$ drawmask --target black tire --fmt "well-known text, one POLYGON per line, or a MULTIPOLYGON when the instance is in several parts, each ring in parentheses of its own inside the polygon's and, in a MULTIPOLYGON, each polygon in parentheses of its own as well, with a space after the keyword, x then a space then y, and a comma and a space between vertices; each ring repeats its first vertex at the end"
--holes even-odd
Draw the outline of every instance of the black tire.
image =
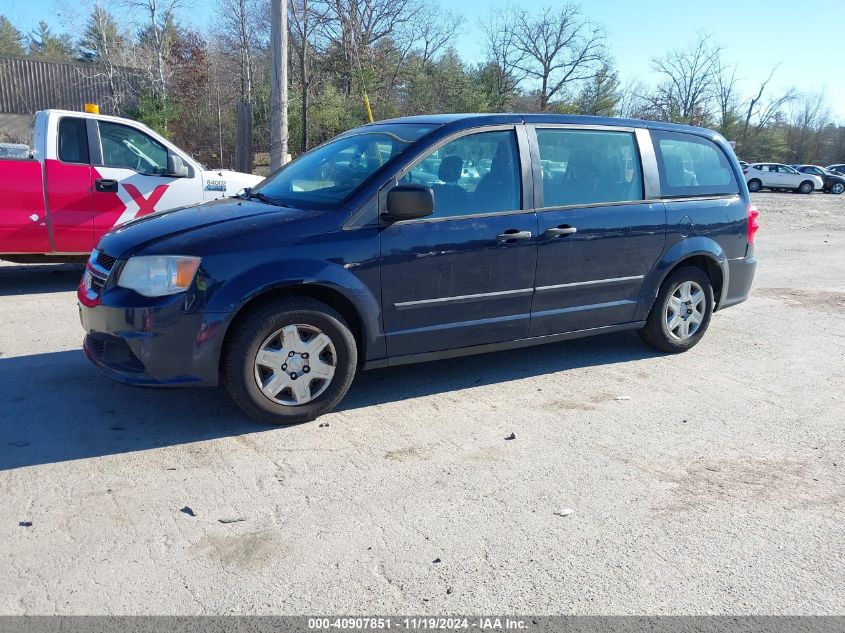
POLYGON ((839 195, 845 192, 845 184, 841 183, 834 183, 829 190, 833 195, 839 195))
POLYGON ((808 194, 812 193, 815 187, 811 181, 804 181, 799 185, 798 191, 803 194, 808 194))
POLYGON ((354 378, 357 365, 357 348, 354 336, 343 318, 332 308, 314 299, 303 297, 296 297, 260 305, 232 325, 236 328, 223 351, 222 378, 227 391, 235 402, 247 415, 261 422, 279 425, 293 424, 311 421, 334 408, 346 394, 354 378), (295 324, 309 326, 328 336, 334 349, 334 374, 322 393, 309 402, 298 405, 281 404, 264 395, 257 383, 255 361, 259 348, 275 332, 286 326, 295 324))
POLYGON ((679 353, 687 351, 698 343, 706 332, 712 316, 714 304, 713 290, 709 277, 699 268, 692 266, 685 266, 673 272, 666 278, 661 286, 651 310, 647 318, 645 327, 637 331, 642 340, 652 347, 661 351, 671 353, 679 353), (695 332, 690 336, 682 340, 670 333, 665 317, 670 296, 686 281, 694 282, 704 291, 705 309, 703 313, 703 319, 695 332))
POLYGON ((747 183, 750 192, 759 192, 762 188, 762 182, 758 179, 753 179, 747 183))

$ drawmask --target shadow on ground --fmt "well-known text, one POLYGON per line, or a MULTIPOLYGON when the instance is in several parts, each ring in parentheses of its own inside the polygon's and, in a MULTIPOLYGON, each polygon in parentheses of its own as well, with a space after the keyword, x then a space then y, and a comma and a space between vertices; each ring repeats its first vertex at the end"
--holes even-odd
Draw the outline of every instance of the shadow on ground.
POLYGON ((10 296, 74 291, 79 284, 84 268, 84 264, 53 264, 21 265, 12 264, 0 266, 0 296, 10 296))
MULTIPOLYGON (((273 431, 277 428, 257 423, 242 415, 222 389, 207 388, 178 390, 140 389, 117 384, 101 376, 77 350, 0 359, 0 438, 0 470, 144 450, 249 433, 273 431)), ((628 332, 570 342, 423 364, 376 370, 360 374, 338 410, 350 411, 380 404, 558 372, 569 369, 638 360, 656 355, 628 332)), ((303 427, 286 427, 288 432, 303 427)))

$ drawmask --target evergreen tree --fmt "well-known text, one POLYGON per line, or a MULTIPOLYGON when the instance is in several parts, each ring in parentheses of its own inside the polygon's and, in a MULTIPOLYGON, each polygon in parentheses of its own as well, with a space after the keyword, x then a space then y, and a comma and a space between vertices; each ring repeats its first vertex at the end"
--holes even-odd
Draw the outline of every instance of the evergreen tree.
POLYGON ((21 56, 25 54, 25 50, 24 45, 25 39, 23 35, 11 22, 6 16, 0 14, 0 54, 5 55, 17 55, 21 56))
POLYGON ((29 55, 36 58, 51 60, 73 60, 74 48, 71 38, 68 34, 63 34, 59 36, 55 35, 45 21, 40 21, 37 28, 31 35, 29 39, 29 55))

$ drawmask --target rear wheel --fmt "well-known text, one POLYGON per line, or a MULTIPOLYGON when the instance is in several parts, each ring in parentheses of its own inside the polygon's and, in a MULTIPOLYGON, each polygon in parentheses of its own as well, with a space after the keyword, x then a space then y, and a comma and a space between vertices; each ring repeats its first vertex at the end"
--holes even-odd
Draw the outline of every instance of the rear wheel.
POLYGON ((809 181, 805 181, 800 184, 798 189, 800 193, 805 194, 811 194, 814 189, 814 184, 809 181))
POLYGON ((830 189, 830 192, 837 195, 842 194, 845 190, 845 184, 841 183, 834 183, 830 189))
POLYGON ((675 353, 684 352, 698 343, 707 329, 712 315, 714 303, 713 290, 709 278, 701 269, 688 265, 673 272, 663 283, 644 327, 639 332, 642 339, 651 346, 664 352, 675 353))
POLYGON ((354 337, 341 316, 327 305, 309 298, 293 298, 261 306, 236 323, 235 330, 224 351, 223 382, 234 401, 250 416, 260 421, 275 424, 288 424, 309 421, 331 410, 346 394, 354 377, 357 364, 357 350, 354 337))
POLYGON ((759 192, 762 188, 762 184, 760 180, 756 179, 753 179, 747 183, 750 192, 759 192))

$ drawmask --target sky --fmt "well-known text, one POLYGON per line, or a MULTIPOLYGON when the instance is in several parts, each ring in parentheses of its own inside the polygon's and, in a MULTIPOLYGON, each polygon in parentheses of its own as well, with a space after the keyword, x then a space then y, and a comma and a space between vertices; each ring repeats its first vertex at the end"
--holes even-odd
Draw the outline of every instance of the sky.
MULTIPOLYGON (((583 14, 606 29, 609 47, 623 82, 639 80, 649 84, 655 80, 649 60, 673 48, 687 46, 696 40, 698 33, 707 31, 722 46, 725 62, 738 65, 739 88, 744 96, 753 94, 775 65, 780 64, 769 87, 772 95, 792 87, 805 92, 825 91, 834 119, 845 125, 845 43, 841 26, 845 11, 840 0, 817 0, 810 4, 781 0, 765 3, 736 0, 635 0, 582 0, 583 14)), ((64 28, 60 14, 71 13, 85 3, 71 0, 0 0, 0 14, 5 14, 23 30, 30 31, 42 18, 56 30, 64 28)), ((497 0, 439 0, 444 9, 459 10, 467 19, 463 34, 454 45, 465 61, 472 63, 483 60, 483 43, 477 22, 497 0)), ((191 0, 190 11, 184 13, 199 27, 211 24, 215 14, 215 0, 191 0)), ((528 9, 557 4, 561 0, 524 0, 518 4, 528 9)), ((120 16, 122 6, 115 0, 111 11, 120 16)))

